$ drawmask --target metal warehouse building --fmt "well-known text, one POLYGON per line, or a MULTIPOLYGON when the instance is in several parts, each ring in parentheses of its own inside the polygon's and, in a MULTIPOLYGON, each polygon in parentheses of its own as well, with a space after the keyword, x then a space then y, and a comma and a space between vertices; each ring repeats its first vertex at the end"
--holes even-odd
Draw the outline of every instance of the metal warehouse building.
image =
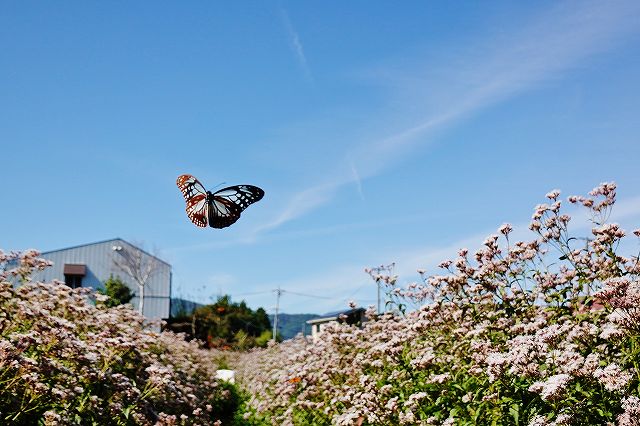
POLYGON ((153 272, 149 277, 144 292, 144 316, 151 320, 170 318, 171 272, 171 265, 164 261, 121 239, 117 238, 109 240, 71 247, 42 253, 41 257, 53 262, 53 266, 40 272, 34 273, 32 279, 36 281, 50 282, 55 279, 63 281, 70 287, 91 287, 95 289, 102 287, 104 282, 111 276, 118 277, 129 286, 135 296, 130 302, 136 309, 138 306, 138 286, 133 278, 115 264, 122 261, 122 256, 136 256, 141 259, 143 263, 154 265, 153 272))

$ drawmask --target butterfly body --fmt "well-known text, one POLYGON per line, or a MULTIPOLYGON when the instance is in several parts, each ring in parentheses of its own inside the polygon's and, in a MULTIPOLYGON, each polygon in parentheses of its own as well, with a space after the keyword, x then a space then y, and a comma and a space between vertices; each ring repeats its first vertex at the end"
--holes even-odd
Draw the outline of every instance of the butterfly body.
POLYGON ((252 204, 263 198, 264 192, 261 188, 251 185, 235 185, 213 192, 206 190, 202 184, 192 175, 185 174, 178 177, 177 184, 186 201, 186 211, 189 218, 196 226, 201 227, 209 226, 220 229, 230 226, 238 220, 242 211, 252 204))

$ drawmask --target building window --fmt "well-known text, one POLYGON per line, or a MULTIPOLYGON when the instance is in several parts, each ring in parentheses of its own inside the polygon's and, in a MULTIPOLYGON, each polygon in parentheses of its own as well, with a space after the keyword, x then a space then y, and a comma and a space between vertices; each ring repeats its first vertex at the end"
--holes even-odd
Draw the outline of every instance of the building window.
POLYGON ((86 274, 86 266, 83 264, 65 264, 63 272, 65 279, 65 284, 69 287, 73 288, 77 288, 82 286, 82 279, 86 274))
POLYGON ((77 288, 82 286, 82 278, 84 278, 80 275, 71 275, 65 274, 65 284, 69 287, 73 288, 77 288))
POLYGON ((320 324, 316 324, 316 332, 319 333, 320 331, 320 324))

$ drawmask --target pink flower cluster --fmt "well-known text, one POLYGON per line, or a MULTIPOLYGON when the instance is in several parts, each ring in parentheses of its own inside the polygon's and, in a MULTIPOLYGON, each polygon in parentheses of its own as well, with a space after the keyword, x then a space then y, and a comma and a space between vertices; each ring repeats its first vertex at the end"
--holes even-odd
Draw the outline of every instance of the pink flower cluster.
POLYGON ((551 203, 536 206, 530 227, 537 237, 529 241, 513 241, 511 224, 500 226, 499 234, 489 236, 473 254, 466 248, 459 251, 457 257, 440 263, 446 274, 429 276, 424 270, 418 271, 423 281, 400 289, 392 265, 367 270, 377 284, 384 288, 392 309, 380 315, 370 308, 362 328, 333 323, 314 341, 299 338, 242 355, 238 361, 240 383, 251 394, 245 418, 269 424, 506 424, 555 425, 584 424, 638 424, 640 375, 635 366, 640 356, 640 301, 638 256, 623 257, 615 251, 626 234, 619 225, 605 223, 615 202, 616 184, 606 182, 590 192, 590 197, 569 197, 569 201, 587 207, 594 223, 590 238, 577 239, 570 232, 571 217, 563 213, 558 189, 546 194, 551 203))

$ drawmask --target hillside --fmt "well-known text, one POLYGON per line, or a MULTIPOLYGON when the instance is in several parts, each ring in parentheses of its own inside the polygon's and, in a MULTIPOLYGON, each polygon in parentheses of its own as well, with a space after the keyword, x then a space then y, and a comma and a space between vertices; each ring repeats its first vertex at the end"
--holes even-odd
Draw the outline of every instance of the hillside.
POLYGON ((186 316, 191 315, 192 312, 203 305, 192 301, 180 298, 171 298, 171 303, 170 314, 172 318, 186 316))
MULTIPOLYGON (((283 313, 278 315, 278 332, 282 337, 285 340, 293 338, 297 334, 302 332, 306 335, 310 335, 310 327, 305 322, 308 320, 320 317, 320 315, 314 314, 287 314, 283 313)), ((274 315, 269 315, 272 328, 273 328, 274 315)))

